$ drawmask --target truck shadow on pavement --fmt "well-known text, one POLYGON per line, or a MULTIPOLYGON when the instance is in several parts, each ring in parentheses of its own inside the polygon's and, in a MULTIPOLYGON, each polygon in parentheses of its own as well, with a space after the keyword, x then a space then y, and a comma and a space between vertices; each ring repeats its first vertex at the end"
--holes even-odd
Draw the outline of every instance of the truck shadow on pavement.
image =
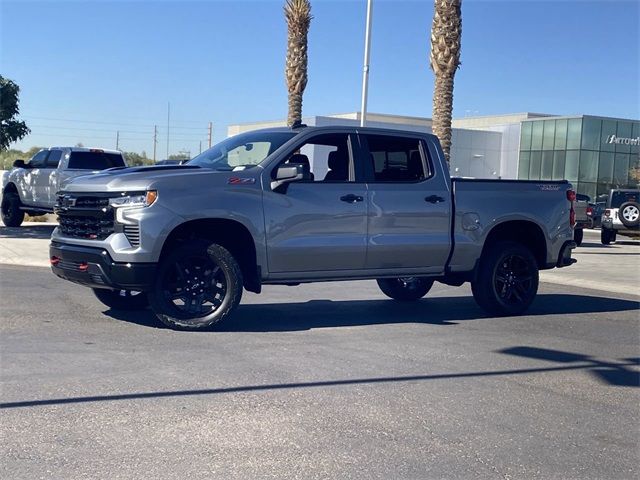
POLYGON ((499 370, 439 373, 420 375, 339 379, 322 380, 303 382, 246 385, 200 389, 139 392, 89 396, 28 400, 0 403, 0 409, 6 409, 113 401, 204 396, 252 392, 257 393, 261 392, 309 388, 331 388, 361 385, 396 384, 473 378, 541 374, 545 373, 581 370, 591 374, 602 384, 621 387, 640 387, 640 372, 630 368, 640 364, 640 359, 634 358, 622 359, 616 362, 602 361, 587 355, 526 346, 517 346, 494 352, 501 354, 510 355, 551 363, 523 368, 514 368, 499 370))
MULTIPOLYGON (((479 320, 489 320, 476 304, 472 297, 437 297, 416 302, 405 303, 388 300, 361 300, 347 301, 313 300, 307 302, 293 303, 241 304, 229 319, 203 332, 276 332, 301 331, 314 329, 389 324, 417 323, 448 326, 457 324, 462 321, 479 320)), ((640 302, 620 299, 567 294, 539 294, 526 315, 531 316, 580 314, 637 310, 640 306, 640 302)), ((116 319, 144 326, 162 328, 161 324, 150 310, 139 312, 108 310, 104 314, 116 319)))
POLYGON ((53 231, 57 225, 53 225, 49 224, 45 225, 32 224, 23 224, 23 226, 17 227, 10 227, 0 226, 0 238, 10 238, 39 239, 49 239, 53 231))

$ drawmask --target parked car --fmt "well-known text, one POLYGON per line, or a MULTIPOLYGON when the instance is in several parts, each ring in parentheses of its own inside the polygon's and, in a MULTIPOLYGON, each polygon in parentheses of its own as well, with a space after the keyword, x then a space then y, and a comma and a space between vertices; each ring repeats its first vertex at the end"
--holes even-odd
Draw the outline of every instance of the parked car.
POLYGON ((376 279, 383 294, 403 302, 422 298, 436 281, 456 286, 470 281, 474 298, 483 309, 493 315, 517 315, 527 310, 538 290, 538 270, 572 265, 574 194, 568 181, 479 180, 451 178, 438 139, 430 134, 356 127, 305 127, 258 130, 231 137, 183 165, 114 170, 73 180, 60 192, 56 209, 61 222, 51 236, 50 255, 53 272, 60 277, 91 288, 101 302, 114 309, 144 309, 149 301, 158 319, 174 329, 202 329, 228 317, 240 301, 243 289, 258 293, 264 284, 294 284, 332 280, 376 279))
POLYGON ((118 151, 92 148, 68 147, 53 147, 38 151, 26 164, 23 160, 16 160, 13 165, 13 169, 3 175, 1 189, 2 197, 0 205, 2 221, 7 226, 16 227, 21 225, 24 219, 25 213, 35 216, 53 212, 56 201, 56 194, 64 184, 72 178, 114 167, 125 167, 126 163, 122 153, 118 151))
POLYGON ((594 203, 589 203, 586 212, 587 215, 590 219, 590 228, 595 229, 601 227, 602 223, 602 218, 605 208, 606 202, 598 202, 594 203))
POLYGON ((606 245, 616 241, 617 234, 630 237, 640 237, 640 205, 639 201, 640 195, 640 190, 636 189, 613 189, 610 193, 609 197, 602 221, 601 236, 601 242, 606 245))
POLYGON ((591 200, 589 196, 581 194, 576 194, 576 200, 574 206, 576 221, 574 229, 574 239, 577 245, 580 246, 583 240, 584 228, 592 228, 592 220, 588 213, 588 207, 591 200))

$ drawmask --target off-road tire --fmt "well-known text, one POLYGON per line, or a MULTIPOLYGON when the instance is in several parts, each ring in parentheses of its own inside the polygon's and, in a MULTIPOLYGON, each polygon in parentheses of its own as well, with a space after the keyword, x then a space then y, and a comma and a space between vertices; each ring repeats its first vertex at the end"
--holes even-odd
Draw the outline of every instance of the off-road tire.
POLYGON ((584 230, 580 228, 581 229, 575 229, 574 232, 574 240, 577 246, 580 246, 582 243, 584 234, 584 230))
POLYGON ((3 196, 0 210, 1 208, 1 215, 3 223, 8 227, 18 227, 24 222, 25 212, 20 209, 21 204, 19 196, 15 193, 7 193, 3 196))
POLYGON ((209 241, 196 239, 184 242, 174 249, 160 261, 154 285, 149 294, 151 307, 158 319, 168 327, 178 330, 197 330, 204 329, 220 322, 229 316, 240 302, 243 290, 242 272, 237 261, 226 248, 209 241))
POLYGON ((537 293, 539 282, 539 275, 537 262, 531 251, 521 244, 509 241, 496 243, 488 248, 481 258, 476 277, 471 284, 473 296, 479 306, 488 313, 495 316, 508 316, 521 314, 527 310, 533 301, 537 293))
POLYGON ((387 296, 395 300, 404 301, 413 301, 418 300, 425 296, 432 287, 434 282, 433 280, 420 277, 402 277, 400 278, 393 278, 377 279, 377 283, 381 291, 387 296))
POLYGON ((636 202, 624 202, 620 207, 618 211, 618 217, 625 227, 629 228, 633 228, 637 227, 640 223, 640 205, 636 202))
POLYGON ((602 226, 601 231, 601 243, 604 245, 608 245, 615 241, 616 239, 616 234, 615 230, 608 229, 602 226))
POLYGON ((147 308, 149 304, 149 302, 147 294, 143 292, 135 292, 126 290, 93 289, 93 292, 100 302, 114 310, 131 311, 143 310, 147 308))

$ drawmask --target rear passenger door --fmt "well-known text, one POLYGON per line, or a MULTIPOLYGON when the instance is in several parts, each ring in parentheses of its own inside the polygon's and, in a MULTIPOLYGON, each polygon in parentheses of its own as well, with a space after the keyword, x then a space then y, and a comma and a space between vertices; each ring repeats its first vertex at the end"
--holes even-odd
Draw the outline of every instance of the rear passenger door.
POLYGON ((56 195, 59 185, 59 174, 58 167, 62 157, 62 150, 52 149, 46 161, 45 173, 41 175, 38 181, 40 182, 38 188, 41 188, 43 192, 42 198, 42 202, 46 203, 47 208, 53 208, 56 200, 56 195))
POLYGON ((363 152, 362 161, 368 185, 368 199, 369 205, 367 222, 368 232, 366 269, 389 269, 393 271, 408 269, 418 269, 425 273, 438 273, 443 271, 451 248, 451 195, 449 191, 449 183, 441 170, 435 170, 426 141, 420 136, 399 136, 395 134, 374 134, 360 133, 360 141, 363 152))

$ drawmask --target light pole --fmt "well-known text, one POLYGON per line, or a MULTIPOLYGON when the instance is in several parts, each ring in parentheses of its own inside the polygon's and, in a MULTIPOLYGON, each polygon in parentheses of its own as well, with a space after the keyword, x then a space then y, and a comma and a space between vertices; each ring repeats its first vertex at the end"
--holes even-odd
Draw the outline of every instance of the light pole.
POLYGON ((368 91, 369 65, 371 37, 372 9, 372 0, 368 0, 367 3, 366 29, 365 34, 365 47, 364 58, 363 77, 362 90, 361 113, 361 121, 360 126, 364 127, 366 122, 367 101, 368 91))

